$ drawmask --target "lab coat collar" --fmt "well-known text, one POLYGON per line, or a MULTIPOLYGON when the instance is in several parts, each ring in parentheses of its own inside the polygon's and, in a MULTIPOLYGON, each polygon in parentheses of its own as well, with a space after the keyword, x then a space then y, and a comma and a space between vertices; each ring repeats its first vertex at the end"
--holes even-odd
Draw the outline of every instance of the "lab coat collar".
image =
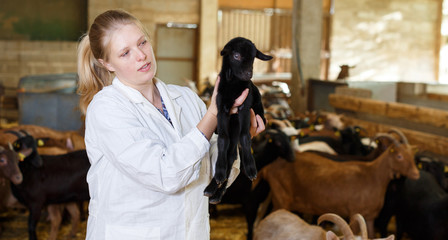
MULTIPOLYGON (((134 103, 142 103, 148 100, 137 90, 124 84, 116 77, 113 80, 112 84, 120 90, 128 99, 134 103)), ((167 96, 168 97, 173 100, 181 96, 180 92, 174 89, 170 89, 169 95, 168 95, 166 87, 166 85, 161 81, 157 78, 154 78, 155 84, 157 87, 164 101, 166 101, 167 96), (162 94, 162 90, 166 93, 167 94, 162 94)))
MULTIPOLYGON (((173 126, 177 131, 180 137, 182 130, 179 121, 180 121, 181 107, 175 101, 175 99, 181 96, 180 92, 173 88, 168 89, 166 84, 161 81, 157 78, 154 78, 155 84, 160 93, 168 112, 170 115, 173 126)), ((139 103, 148 102, 148 100, 137 90, 124 84, 116 77, 115 77, 112 83, 114 87, 115 87, 133 103, 139 103)))

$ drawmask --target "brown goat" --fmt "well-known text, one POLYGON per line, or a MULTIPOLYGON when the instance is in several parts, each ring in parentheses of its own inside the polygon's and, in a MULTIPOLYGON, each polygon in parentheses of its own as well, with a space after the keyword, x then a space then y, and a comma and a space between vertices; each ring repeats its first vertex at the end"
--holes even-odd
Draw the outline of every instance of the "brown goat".
POLYGON ((80 150, 85 148, 84 138, 76 131, 59 131, 46 127, 35 125, 21 125, 17 126, 4 129, 0 129, 0 146, 7 146, 8 142, 13 142, 18 138, 13 134, 7 133, 7 131, 15 131, 24 130, 35 138, 37 139, 42 138, 46 139, 45 147, 39 147, 38 152, 44 155, 53 155, 66 153, 70 151, 80 150))
POLYGON ((296 161, 290 163, 280 159, 267 166, 261 170, 257 179, 265 179, 270 185, 273 197, 273 210, 283 208, 288 210, 317 215, 332 212, 344 217, 348 217, 358 213, 362 214, 366 219, 370 237, 374 234, 373 222, 383 206, 386 189, 394 175, 399 174, 415 179, 419 179, 419 173, 414 161, 414 154, 409 144, 401 144, 391 137, 393 143, 377 158, 371 162, 352 161, 348 162, 337 162, 311 152, 296 153, 296 161))

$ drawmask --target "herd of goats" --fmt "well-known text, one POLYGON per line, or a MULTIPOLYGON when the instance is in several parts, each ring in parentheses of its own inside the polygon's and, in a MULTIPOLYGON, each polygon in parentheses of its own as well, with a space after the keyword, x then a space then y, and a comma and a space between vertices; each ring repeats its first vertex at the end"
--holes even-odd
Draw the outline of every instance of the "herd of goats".
MULTIPOLYGON (((263 103, 268 124, 265 131, 252 139, 252 150, 258 174, 253 182, 241 173, 227 190, 220 204, 241 204, 247 223, 247 238, 259 240, 280 239, 332 240, 337 239, 353 240, 381 239, 448 240, 448 185, 445 158, 429 152, 419 151, 412 146, 402 132, 394 128, 382 133, 370 133, 358 126, 345 126, 342 116, 332 113, 313 113, 293 114, 284 98, 277 98, 275 92, 263 92, 263 103), (393 233, 388 227, 393 216, 395 227, 393 233)), ((47 211, 51 222, 49 240, 56 239, 64 211, 68 210, 72 225, 72 236, 77 233, 84 202, 89 200, 88 188, 85 179, 89 166, 82 133, 75 131, 59 131, 36 125, 21 125, 0 130, 0 211, 19 203, 29 211, 28 227, 29 239, 37 239, 36 228, 43 211, 47 211), (22 196, 19 200, 12 196, 22 196)), ((219 214, 216 205, 210 205, 211 218, 219 214)))

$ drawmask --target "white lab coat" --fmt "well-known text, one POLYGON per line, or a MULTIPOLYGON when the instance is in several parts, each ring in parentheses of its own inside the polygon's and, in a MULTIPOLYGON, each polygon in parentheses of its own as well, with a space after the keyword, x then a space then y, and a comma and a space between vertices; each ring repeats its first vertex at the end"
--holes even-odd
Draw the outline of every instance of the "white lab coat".
MULTIPOLYGON (((91 167, 87 176, 90 194, 89 213, 86 240, 147 240, 151 239, 176 240, 196 240, 209 239, 210 231, 208 209, 208 198, 203 195, 203 191, 211 179, 217 152, 215 135, 209 143, 196 126, 206 112, 206 105, 196 94, 186 87, 167 85, 155 78, 156 84, 172 121, 173 125, 150 103, 138 91, 123 84, 115 77, 111 86, 106 87, 95 95, 87 109, 85 141, 91 167)), ((233 181, 239 173, 239 169, 233 168, 230 180, 233 181)), ((238 159, 233 166, 239 166, 238 159)))

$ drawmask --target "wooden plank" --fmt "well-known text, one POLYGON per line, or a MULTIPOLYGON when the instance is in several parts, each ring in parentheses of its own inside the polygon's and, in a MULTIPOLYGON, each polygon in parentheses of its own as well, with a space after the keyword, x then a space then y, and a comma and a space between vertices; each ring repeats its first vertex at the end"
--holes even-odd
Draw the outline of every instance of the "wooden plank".
POLYGON ((385 116, 394 119, 404 119, 402 120, 433 126, 440 128, 448 129, 448 111, 400 103, 392 102, 387 102, 376 100, 333 94, 329 94, 329 102, 335 109, 339 109, 362 113, 366 113, 371 114, 385 116))
POLYGON ((428 100, 429 99, 441 101, 447 101, 448 103, 448 95, 443 94, 429 93, 427 95, 428 100))
POLYGON ((342 95, 357 97, 364 98, 369 98, 369 100, 372 96, 372 91, 367 89, 357 88, 353 88, 346 86, 342 86, 340 87, 336 87, 335 90, 335 94, 342 95))
POLYGON ((288 9, 292 9, 293 5, 293 1, 289 0, 219 0, 218 2, 219 8, 225 8, 246 9, 254 9, 275 8, 288 9))
POLYGON ((356 125, 366 129, 372 138, 376 133, 383 133, 388 132, 391 128, 395 128, 401 130, 408 140, 411 145, 415 145, 419 150, 424 151, 428 151, 445 156, 448 156, 448 137, 444 137, 433 134, 423 133, 425 132, 416 131, 384 124, 377 123, 358 119, 350 117, 344 117, 343 119, 344 123, 348 126, 356 125))

